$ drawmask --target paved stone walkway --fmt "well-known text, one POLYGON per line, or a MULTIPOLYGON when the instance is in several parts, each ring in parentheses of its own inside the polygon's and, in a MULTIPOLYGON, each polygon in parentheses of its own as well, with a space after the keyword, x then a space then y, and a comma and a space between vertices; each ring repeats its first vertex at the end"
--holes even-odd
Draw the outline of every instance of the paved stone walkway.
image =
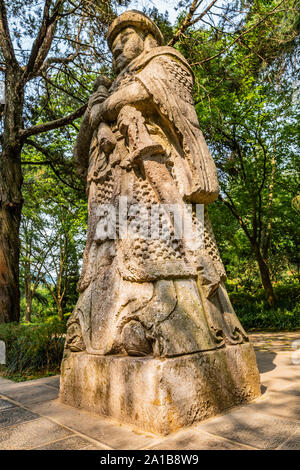
POLYGON ((294 342, 298 342, 298 348, 300 345, 300 330, 292 332, 286 332, 276 333, 268 332, 254 333, 250 334, 251 340, 255 346, 256 350, 263 351, 270 351, 277 352, 288 351, 292 351, 294 342))
POLYGON ((161 437, 126 426, 62 404, 58 402, 59 376, 18 383, 0 378, 0 449, 40 449, 61 450, 82 449, 86 450, 135 449, 178 449, 182 450, 219 449, 300 449, 300 350, 292 349, 292 342, 300 339, 300 332, 292 333, 252 334, 252 339, 256 350, 257 360, 261 375, 262 397, 249 405, 234 409, 218 417, 209 419, 201 424, 179 431, 167 437, 161 437))

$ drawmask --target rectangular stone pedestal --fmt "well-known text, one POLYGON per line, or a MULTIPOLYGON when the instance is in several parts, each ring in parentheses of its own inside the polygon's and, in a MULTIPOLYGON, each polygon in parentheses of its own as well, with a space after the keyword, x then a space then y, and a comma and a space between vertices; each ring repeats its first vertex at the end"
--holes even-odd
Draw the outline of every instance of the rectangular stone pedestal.
POLYGON ((60 391, 60 399, 63 403, 88 410, 98 414, 113 418, 125 423, 130 423, 144 430, 165 435, 176 430, 215 415, 229 408, 252 400, 260 395, 259 375, 252 345, 247 343, 207 352, 197 353, 174 358, 158 359, 151 357, 107 356, 93 355, 85 353, 71 353, 63 360, 62 367, 60 391))

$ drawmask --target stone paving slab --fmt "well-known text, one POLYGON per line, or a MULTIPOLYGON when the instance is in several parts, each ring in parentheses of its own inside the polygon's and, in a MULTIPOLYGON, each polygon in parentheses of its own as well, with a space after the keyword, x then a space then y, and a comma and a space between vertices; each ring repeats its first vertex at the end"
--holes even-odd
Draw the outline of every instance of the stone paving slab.
POLYGON ((37 379, 39 380, 39 384, 44 384, 55 388, 59 390, 60 384, 60 375, 55 375, 55 376, 40 378, 42 379, 37 379))
POLYGON ((298 429, 289 439, 280 446, 279 445, 278 450, 300 450, 300 432, 298 429))
POLYGON ((285 351, 293 351, 292 344, 295 340, 300 340, 300 330, 292 332, 258 332, 249 334, 250 339, 254 346, 255 350, 266 351, 280 352, 285 351))
POLYGON ((16 383, 10 380, 6 379, 4 379, 4 378, 0 376, 0 386, 2 389, 2 387, 10 384, 14 384, 16 383))
POLYGON ((100 444, 98 445, 90 445, 79 450, 85 450, 83 451, 92 450, 103 450, 107 448, 103 448, 100 444))
POLYGON ((77 435, 66 438, 60 439, 54 442, 40 446, 34 448, 34 450, 85 450, 92 447, 97 450, 107 450, 107 447, 101 446, 100 444, 97 446, 93 445, 89 440, 85 439, 77 435))
POLYGON ((298 388, 291 388, 276 392, 271 392, 267 395, 265 399, 260 400, 254 404, 249 405, 249 409, 260 412, 289 419, 295 421, 299 421, 300 425, 300 382, 298 388))
POLYGON ((8 388, 2 387, 1 386, 0 393, 14 400, 23 404, 37 403, 51 400, 57 398, 58 394, 58 389, 54 387, 44 384, 39 384, 38 380, 31 381, 31 385, 24 385, 18 384, 14 387, 10 385, 8 388))
POLYGON ((0 429, 0 449, 7 450, 30 449, 53 441, 71 434, 71 431, 61 426, 57 425, 46 419, 42 418, 39 418, 34 420, 23 423, 16 426, 12 426, 0 429))
POLYGON ((283 390, 290 387, 291 387, 300 382, 300 365, 293 364, 292 360, 292 356, 290 352, 275 353, 267 351, 267 352, 256 351, 256 355, 262 387, 263 388, 262 392, 269 391, 267 392, 283 390))
POLYGON ((36 414, 28 410, 15 406, 15 407, 1 411, 0 418, 0 428, 9 426, 38 418, 39 416, 36 414))
POLYGON ((258 449, 274 449, 281 445, 291 437, 295 431, 300 431, 300 424, 284 419, 257 412, 246 407, 214 419, 198 426, 197 429, 208 432, 214 435, 221 436, 236 442, 254 447, 258 449))
POLYGON ((41 415, 46 416, 58 423, 71 428, 75 431, 79 432, 96 440, 110 448, 117 449, 140 449, 148 446, 159 438, 153 434, 142 432, 124 424, 117 423, 109 419, 103 418, 84 410, 80 410, 58 402, 58 400, 54 400, 49 402, 30 406, 32 410, 41 415))
POLYGON ((0 398, 0 411, 4 410, 8 408, 14 407, 15 405, 7 400, 3 399, 0 398))
POLYGON ((190 427, 189 429, 177 432, 166 438, 163 438, 161 442, 148 448, 148 449, 163 450, 238 450, 253 450, 253 448, 230 440, 222 437, 213 435, 190 427))

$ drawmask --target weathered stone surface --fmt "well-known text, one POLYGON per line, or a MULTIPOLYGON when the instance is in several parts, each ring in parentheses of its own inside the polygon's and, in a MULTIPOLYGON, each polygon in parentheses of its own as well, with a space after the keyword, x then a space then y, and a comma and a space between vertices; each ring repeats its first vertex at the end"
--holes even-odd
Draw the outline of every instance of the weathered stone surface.
MULTIPOLYGON (((90 446, 91 446, 91 442, 79 436, 71 436, 71 437, 60 439, 56 441, 37 447, 33 450, 81 450, 85 449, 90 446)), ((101 449, 100 445, 97 450, 101 449)), ((102 449, 106 449, 103 446, 102 449)))
POLYGON ((62 438, 72 434, 72 432, 67 429, 57 425, 46 419, 42 418, 40 418, 26 422, 5 428, 0 429, 0 450, 21 450, 34 448, 39 445, 45 444, 62 438))
POLYGON ((15 406, 14 404, 7 400, 0 399, 0 410, 5 410, 3 409, 11 408, 15 406))
POLYGON ((118 76, 112 83, 104 77, 98 78, 80 129, 75 148, 75 156, 83 174, 87 174, 87 185, 89 204, 88 234, 79 287, 81 293, 74 312, 69 321, 66 348, 72 352, 86 351, 93 354, 125 354, 136 356, 168 357, 208 350, 214 350, 223 344, 236 344, 249 341, 232 308, 223 282, 226 276, 205 205, 215 200, 219 191, 216 168, 199 127, 192 96, 193 74, 184 57, 174 49, 163 45, 162 35, 155 24, 142 13, 129 11, 121 15, 113 22, 108 36, 114 58, 114 66, 118 76), (189 236, 184 222, 189 215, 193 236, 189 236), (202 204, 203 221, 198 218, 197 203, 202 204), (186 202, 195 205, 188 208, 186 202), (171 204, 174 212, 167 209, 171 204))
POLYGON ((214 415, 235 405, 251 401, 260 394, 257 368, 254 360, 252 346, 245 344, 212 351, 166 359, 143 358, 91 355, 84 353, 72 353, 63 363, 61 382, 60 400, 68 404, 136 425, 148 431, 162 434, 166 434, 214 415))
POLYGON ((163 37, 151 19, 136 11, 127 11, 114 20, 108 32, 108 42, 113 55, 113 63, 117 78, 112 82, 104 77, 98 77, 81 125, 75 147, 75 156, 80 171, 87 180, 89 218, 87 239, 79 285, 80 296, 74 311, 69 320, 62 371, 61 398, 64 402, 138 425, 147 430, 164 434, 210 416, 239 403, 251 400, 259 395, 259 380, 254 354, 247 335, 235 314, 224 285, 226 275, 217 247, 206 206, 218 197, 218 179, 215 165, 200 129, 192 97, 194 78, 190 66, 178 51, 163 44, 163 37))
POLYGON ((290 436, 288 440, 283 443, 278 447, 277 446, 277 450, 300 450, 300 427, 298 427, 298 429, 290 436))
POLYGON ((72 406, 68 406, 55 400, 30 406, 33 411, 52 420, 61 425, 70 428, 76 433, 80 433, 96 441, 108 449, 139 449, 147 447, 157 440, 157 436, 149 433, 145 433, 129 425, 123 424, 110 418, 104 417, 85 410, 76 408, 72 406))
POLYGON ((4 394, 10 398, 18 402, 25 404, 36 403, 53 399, 57 398, 58 391, 55 387, 49 386, 45 384, 37 384, 33 383, 25 384, 19 383, 18 387, 10 386, 2 389, 4 394))
POLYGON ((193 427, 192 429, 183 430, 163 439, 159 444, 155 444, 153 447, 149 447, 149 449, 162 450, 253 450, 254 448, 249 446, 240 444, 231 440, 222 438, 222 437, 199 431, 193 427))
POLYGON ((214 435, 220 435, 231 440, 260 449, 275 449, 291 438, 295 432, 299 432, 300 426, 296 422, 253 411, 249 406, 247 409, 243 408, 232 412, 206 423, 201 424, 198 428, 201 431, 208 432, 214 435))
POLYGON ((0 427, 6 427, 15 424, 31 420, 38 418, 38 415, 35 414, 28 410, 23 409, 18 407, 13 407, 3 410, 1 410, 0 419, 0 427))

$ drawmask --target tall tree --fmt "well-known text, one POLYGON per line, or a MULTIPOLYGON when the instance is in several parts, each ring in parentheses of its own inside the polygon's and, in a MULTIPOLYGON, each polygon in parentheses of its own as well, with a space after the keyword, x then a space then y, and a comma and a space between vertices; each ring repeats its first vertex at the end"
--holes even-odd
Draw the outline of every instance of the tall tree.
MULTIPOLYGON (((298 111, 291 105, 294 81, 297 71, 294 60, 299 48, 299 13, 293 0, 263 2, 259 0, 248 2, 229 2, 225 7, 219 7, 219 13, 206 19, 201 18, 202 25, 197 30, 193 28, 185 32, 185 37, 179 37, 179 46, 193 65, 196 77, 195 98, 200 125, 213 151, 219 172, 221 187, 220 199, 230 211, 246 235, 258 264, 263 286, 270 305, 275 303, 269 263, 269 255, 275 219, 279 216, 276 208, 283 181, 288 182, 289 171, 296 175, 294 155, 298 126, 297 121, 298 111)), ((291 200, 298 186, 291 181, 285 186, 291 200)))
POLYGON ((0 0, 0 73, 5 81, 5 105, 2 125, 0 167, 0 322, 19 321, 19 255, 20 251, 19 232, 23 200, 22 195, 22 184, 21 155, 24 144, 34 144, 34 140, 28 138, 68 125, 83 114, 86 104, 79 94, 76 98, 79 104, 64 116, 54 116, 49 122, 40 122, 32 109, 39 98, 39 90, 46 91, 49 84, 63 90, 66 96, 72 94, 68 87, 73 68, 86 71, 93 67, 93 71, 107 62, 107 55, 103 41, 103 33, 115 14, 114 9, 115 5, 128 4, 127 0, 96 0, 92 2, 88 0, 46 0, 42 1, 22 0, 0 0), (57 75, 57 71, 64 76, 63 84, 53 82, 52 78, 53 72, 57 75))
POLYGON ((83 252, 87 213, 85 192, 79 185, 79 176, 75 181, 69 166, 72 166, 71 151, 73 143, 73 135, 61 132, 59 142, 53 141, 47 151, 47 158, 38 150, 28 144, 24 149, 22 159, 24 181, 23 188, 24 203, 22 214, 20 235, 21 239, 21 284, 23 288, 26 305, 25 317, 27 321, 31 321, 32 305, 33 298, 40 299, 41 287, 45 286, 53 300, 54 308, 52 314, 58 314, 61 319, 67 307, 69 312, 74 305, 77 294, 76 289, 79 273, 79 260, 83 252))

